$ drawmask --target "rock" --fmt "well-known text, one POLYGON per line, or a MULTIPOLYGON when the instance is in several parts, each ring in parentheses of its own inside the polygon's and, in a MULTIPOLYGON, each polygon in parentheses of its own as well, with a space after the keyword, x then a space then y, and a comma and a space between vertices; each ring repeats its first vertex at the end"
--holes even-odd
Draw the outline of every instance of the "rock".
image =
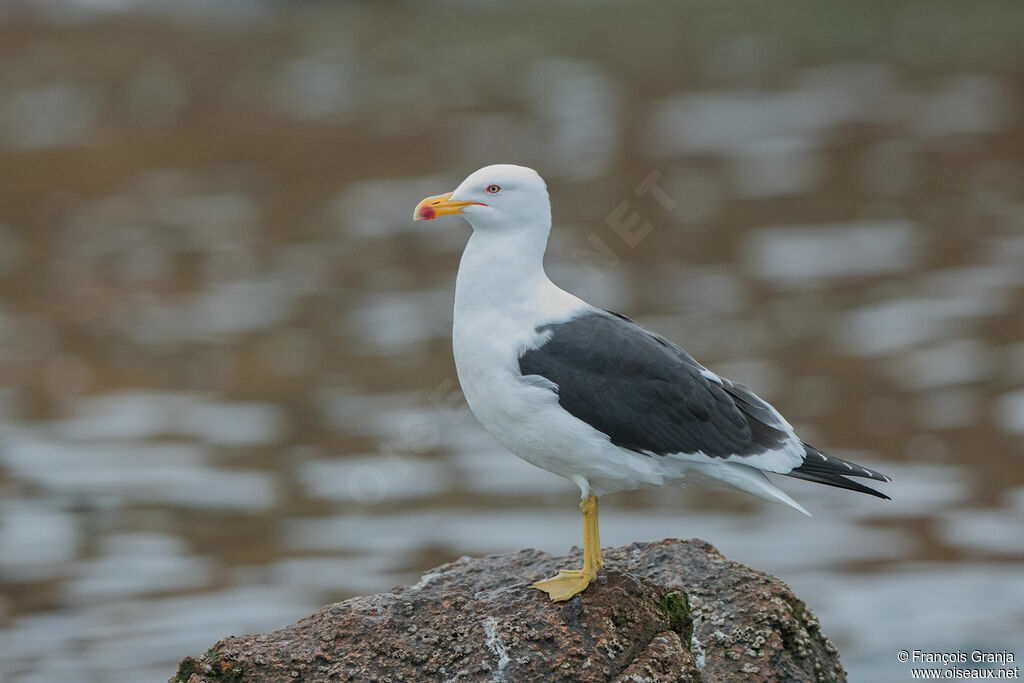
POLYGON ((728 560, 703 540, 670 540, 604 550, 606 568, 585 592, 564 603, 553 603, 528 583, 554 574, 558 568, 581 565, 580 550, 559 558, 534 550, 477 558, 462 558, 427 573, 417 585, 329 605, 297 623, 270 634, 222 638, 201 659, 185 658, 170 683, 333 681, 483 680, 494 681, 846 681, 838 654, 807 607, 779 579, 728 560))

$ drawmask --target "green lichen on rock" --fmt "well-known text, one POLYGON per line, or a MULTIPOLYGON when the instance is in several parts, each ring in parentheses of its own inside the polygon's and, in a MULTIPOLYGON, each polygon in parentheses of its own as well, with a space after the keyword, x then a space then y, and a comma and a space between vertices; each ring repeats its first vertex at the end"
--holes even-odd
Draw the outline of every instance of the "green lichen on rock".
POLYGON ((683 643, 688 644, 692 637, 693 623, 690 613, 690 606, 686 594, 674 591, 662 595, 661 604, 669 615, 671 630, 679 634, 683 643))

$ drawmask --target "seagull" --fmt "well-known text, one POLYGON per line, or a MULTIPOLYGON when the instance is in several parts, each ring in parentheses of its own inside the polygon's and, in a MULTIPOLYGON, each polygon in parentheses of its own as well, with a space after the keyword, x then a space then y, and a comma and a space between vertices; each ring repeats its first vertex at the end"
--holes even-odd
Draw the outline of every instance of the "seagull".
POLYGON ((779 412, 748 389, 707 369, 680 347, 622 315, 595 307, 555 285, 545 273, 543 262, 551 226, 551 206, 545 182, 534 169, 504 164, 484 167, 468 176, 454 191, 423 199, 415 209, 414 220, 429 220, 460 213, 473 229, 459 264, 454 296, 453 349, 458 377, 468 405, 485 429, 512 453, 534 465, 570 480, 580 488, 583 529, 583 569, 562 569, 556 576, 531 584, 555 601, 565 601, 587 588, 603 565, 598 527, 598 498, 606 494, 697 480, 719 482, 811 514, 767 478, 766 471, 888 499, 886 495, 853 479, 862 478, 889 483, 889 476, 826 454, 801 440, 779 412))

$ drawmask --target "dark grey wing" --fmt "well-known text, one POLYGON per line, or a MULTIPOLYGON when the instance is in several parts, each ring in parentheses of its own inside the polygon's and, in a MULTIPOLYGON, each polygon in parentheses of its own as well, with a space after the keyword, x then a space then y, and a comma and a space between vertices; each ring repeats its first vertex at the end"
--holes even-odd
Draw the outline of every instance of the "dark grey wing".
POLYGON ((644 454, 700 453, 713 458, 768 456, 772 460, 756 462, 757 467, 807 480, 887 498, 883 494, 846 478, 850 476, 889 481, 883 474, 825 455, 797 439, 791 428, 774 409, 746 387, 711 373, 682 349, 623 316, 597 309, 564 322, 540 326, 537 331, 547 333, 547 341, 537 348, 525 351, 518 360, 522 375, 539 375, 555 385, 560 407, 607 436, 616 446, 644 454))
POLYGON ((680 348, 622 316, 596 310, 562 322, 537 328, 550 336, 542 346, 523 352, 518 362, 523 375, 540 375, 556 385, 560 406, 607 436, 617 446, 646 454, 698 453, 720 458, 756 455, 783 448, 794 438, 772 409, 746 388, 713 375, 680 348))

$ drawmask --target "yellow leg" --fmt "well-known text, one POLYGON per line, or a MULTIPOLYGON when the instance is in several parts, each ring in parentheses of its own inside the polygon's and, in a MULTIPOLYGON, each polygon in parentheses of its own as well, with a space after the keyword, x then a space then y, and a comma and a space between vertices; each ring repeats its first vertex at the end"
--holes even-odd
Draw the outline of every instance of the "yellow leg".
POLYGON ((591 493, 580 504, 583 521, 583 548, 584 562, 582 570, 560 570, 555 577, 533 583, 532 587, 547 592, 552 601, 564 601, 583 591, 596 576, 598 570, 604 567, 601 551, 598 526, 598 498, 591 493))

